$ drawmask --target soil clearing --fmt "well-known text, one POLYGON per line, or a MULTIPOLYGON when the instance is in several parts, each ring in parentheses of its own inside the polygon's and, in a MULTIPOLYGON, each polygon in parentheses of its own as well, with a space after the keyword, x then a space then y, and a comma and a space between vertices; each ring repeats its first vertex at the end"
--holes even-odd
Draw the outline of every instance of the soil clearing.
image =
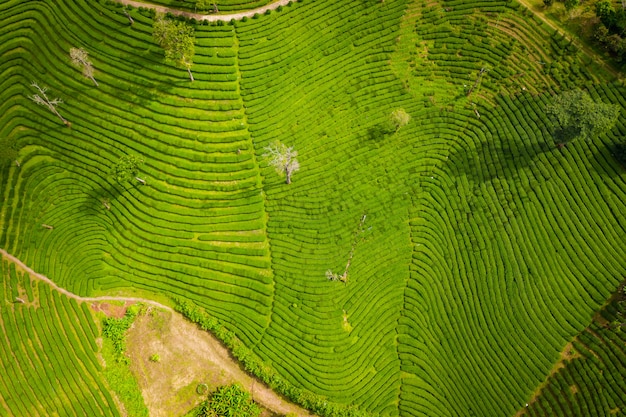
POLYGON ((206 395, 197 394, 196 389, 199 384, 207 384, 210 392, 214 391, 217 387, 237 382, 252 395, 253 400, 268 410, 263 413, 268 416, 272 413, 283 415, 312 416, 309 412, 289 402, 261 383, 250 376, 243 370, 225 347, 213 336, 184 319, 180 314, 162 310, 152 309, 151 311, 138 317, 127 334, 127 353, 131 361, 131 370, 136 377, 151 417, 166 417, 184 414, 205 399, 206 395), (158 355, 158 361, 151 360, 152 355, 158 355))

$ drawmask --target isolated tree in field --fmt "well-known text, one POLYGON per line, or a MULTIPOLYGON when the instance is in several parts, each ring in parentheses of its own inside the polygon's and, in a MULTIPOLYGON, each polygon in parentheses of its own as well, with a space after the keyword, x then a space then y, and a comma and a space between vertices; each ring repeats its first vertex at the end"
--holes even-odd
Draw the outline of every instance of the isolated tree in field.
POLYGON ((94 72, 92 64, 88 57, 88 52, 81 48, 70 48, 70 55, 73 64, 77 66, 82 67, 84 76, 92 80, 96 86, 99 86, 93 75, 94 72))
POLYGON ((31 86, 35 88, 39 92, 28 97, 37 104, 47 108, 54 114, 67 126, 71 125, 66 119, 61 116, 56 107, 62 103, 62 99, 56 98, 51 100, 46 96, 47 87, 40 87, 36 82, 32 82, 31 86))
POLYGON ((559 142, 560 146, 577 139, 589 140, 611 129, 615 124, 618 118, 620 109, 617 105, 594 102, 588 93, 579 89, 575 89, 555 96, 551 104, 547 106, 547 112, 554 126, 555 139, 559 142))
POLYGON ((405 126, 409 123, 411 117, 404 109, 400 108, 395 110, 391 113, 391 121, 394 126, 396 132, 401 128, 405 126))
POLYGON ((142 159, 133 155, 125 155, 117 162, 112 169, 111 172, 112 177, 119 183, 124 183, 130 181, 134 178, 135 179, 145 185, 145 180, 138 177, 139 168, 143 161, 142 159))
POLYGON ((191 71, 191 67, 195 51, 195 40, 193 27, 189 26, 184 22, 179 22, 168 20, 160 13, 155 20, 153 28, 153 34, 155 41, 165 50, 165 61, 187 69, 191 81, 195 81, 191 71))
POLYGON ((264 148, 265 152, 262 156, 268 160, 269 165, 273 166, 279 175, 286 175, 286 184, 291 184, 291 177, 293 173, 299 170, 300 166, 298 161, 296 158, 298 154, 292 147, 288 147, 280 142, 276 141, 264 148))

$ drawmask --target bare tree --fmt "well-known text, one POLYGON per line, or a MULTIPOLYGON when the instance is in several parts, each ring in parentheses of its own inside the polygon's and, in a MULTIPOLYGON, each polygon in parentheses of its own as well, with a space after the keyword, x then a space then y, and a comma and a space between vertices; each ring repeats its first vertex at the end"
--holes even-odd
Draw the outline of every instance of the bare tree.
POLYGON ((267 152, 261 155, 268 160, 269 165, 273 166, 279 175, 286 175, 286 184, 291 184, 291 177, 293 173, 299 170, 300 166, 298 161, 296 158, 298 154, 292 147, 288 147, 277 140, 263 149, 267 152))
POLYGON ((70 48, 70 56, 72 60, 73 64, 83 68, 83 75, 87 78, 92 80, 96 86, 99 86, 93 75, 94 71, 93 69, 92 62, 88 58, 88 52, 81 48, 70 48))
POLYGON ((123 10, 124 15, 128 18, 129 21, 131 26, 134 24, 134 20, 131 16, 127 8, 125 7, 123 10))
POLYGON ((60 104, 62 104, 62 100, 58 98, 51 100, 46 96, 47 87, 40 87, 36 82, 32 82, 31 86, 38 90, 39 93, 28 97, 37 104, 46 107, 53 113, 60 118, 60 119, 66 126, 70 126, 70 123, 66 119, 62 117, 56 108, 60 104))

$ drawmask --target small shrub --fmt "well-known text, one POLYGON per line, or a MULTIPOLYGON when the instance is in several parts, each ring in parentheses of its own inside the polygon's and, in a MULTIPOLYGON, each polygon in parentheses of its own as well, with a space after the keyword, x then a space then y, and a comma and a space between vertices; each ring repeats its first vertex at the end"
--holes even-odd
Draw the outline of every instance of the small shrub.
POLYGON ((208 392, 208 385, 204 383, 200 383, 202 384, 198 384, 196 388, 196 393, 199 395, 206 395, 208 392))
POLYGON ((155 353, 156 354, 151 355, 149 359, 152 362, 160 362, 161 359, 159 354, 155 353))

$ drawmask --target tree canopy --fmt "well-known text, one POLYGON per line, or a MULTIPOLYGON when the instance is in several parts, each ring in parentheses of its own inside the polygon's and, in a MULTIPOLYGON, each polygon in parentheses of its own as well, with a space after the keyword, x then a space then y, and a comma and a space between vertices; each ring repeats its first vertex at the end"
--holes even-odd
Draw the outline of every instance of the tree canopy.
POLYGON ((139 167, 143 162, 142 158, 132 155, 126 155, 122 157, 112 169, 111 172, 112 177, 118 182, 121 183, 129 181, 136 177, 138 174, 139 167))
POLYGON ((195 52, 195 44, 194 29, 184 22, 180 22, 168 20, 162 15, 157 15, 153 28, 153 36, 156 41, 165 51, 165 61, 184 68, 188 71, 191 81, 195 80, 190 70, 195 52))
POLYGON ((402 127, 408 124, 411 118, 409 114, 402 108, 394 110, 391 114, 391 120, 394 126, 396 132, 402 127))
POLYGON ((619 115, 620 108, 616 105, 601 102, 596 103, 587 92, 578 89, 574 89, 555 96, 551 104, 548 105, 546 110, 554 126, 555 139, 560 143, 566 143, 578 139, 589 140, 598 136, 598 135, 611 129, 615 124, 619 115))

